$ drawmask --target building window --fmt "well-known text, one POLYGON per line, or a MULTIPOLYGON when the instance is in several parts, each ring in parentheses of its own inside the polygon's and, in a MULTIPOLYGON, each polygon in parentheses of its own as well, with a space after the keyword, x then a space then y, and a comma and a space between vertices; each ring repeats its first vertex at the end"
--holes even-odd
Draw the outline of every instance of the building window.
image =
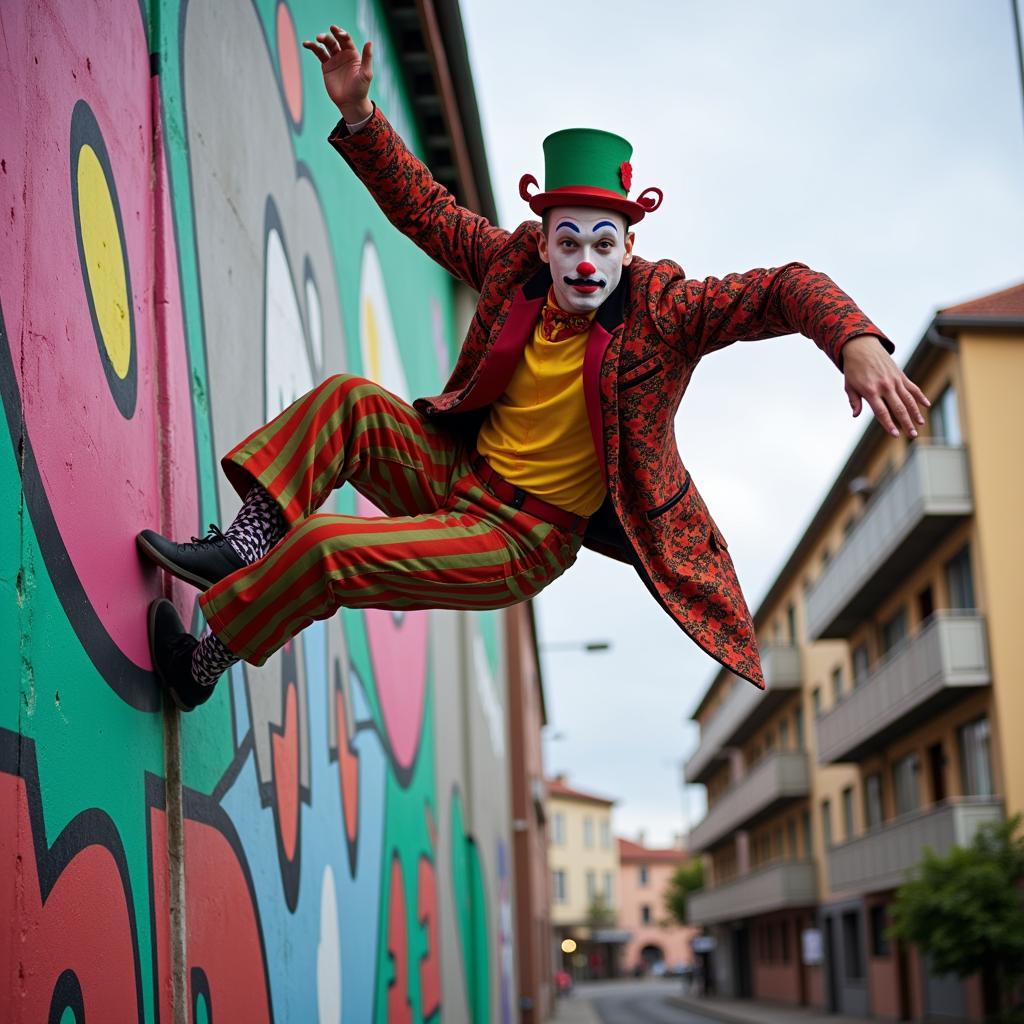
POLYGON ((831 814, 831 806, 829 798, 821 801, 821 812, 822 828, 825 845, 827 849, 833 845, 833 836, 831 814))
POLYGON ((781 947, 782 961, 787 964, 790 960, 790 930, 788 920, 784 920, 781 924, 780 928, 781 938, 781 947))
POLYGON ((565 844, 565 818, 563 813, 557 811, 552 818, 552 845, 561 846, 565 844))
POLYGON ((843 673, 842 666, 836 666, 833 670, 831 676, 833 702, 837 704, 842 700, 843 692, 843 673))
POLYGON ((887 654, 906 638, 906 607, 901 607, 896 613, 883 623, 881 628, 882 638, 882 651, 883 655, 887 654))
POLYGON ((865 780, 865 814, 868 831, 880 827, 884 819, 882 799, 882 777, 878 772, 868 776, 865 780))
POLYGON ((648 926, 651 922, 651 907, 645 904, 641 906, 641 923, 648 926))
POLYGON ((796 859, 800 856, 797 847, 797 827, 795 818, 790 818, 787 824, 787 828, 789 855, 789 859, 796 859))
POLYGON ((589 816, 585 816, 583 820, 583 826, 584 846, 587 848, 593 848, 594 844, 594 826, 593 819, 589 816))
POLYGON ((929 421, 932 440, 938 443, 953 445, 961 445, 962 441, 957 403, 957 397, 954 389, 952 385, 946 387, 932 404, 929 410, 929 421))
POLYGON ((972 610, 976 607, 972 579, 969 545, 965 544, 946 564, 945 568, 950 608, 960 610, 972 610))
POLYGON ((934 602, 932 585, 928 585, 920 591, 917 597, 919 616, 921 623, 925 623, 934 611, 934 602))
POLYGON ((882 904, 876 904, 871 907, 870 912, 871 948, 873 957, 888 957, 890 953, 890 944, 886 932, 888 924, 886 916, 886 907, 882 904))
POLYGON ((920 805, 920 765, 918 755, 914 753, 910 753, 899 759, 893 766, 893 778, 896 815, 902 815, 917 810, 920 805))
POLYGON ((853 788, 849 786, 842 789, 842 799, 844 826, 844 835, 847 842, 854 837, 854 799, 853 788))
POLYGON ((779 724, 779 745, 781 750, 787 750, 789 746, 789 731, 788 722, 784 720, 779 724))
POLYGON ((861 686, 867 679, 870 672, 870 663, 868 649, 866 644, 861 643, 852 651, 853 684, 854 688, 861 686))
POLYGON ((864 977, 864 962, 861 940, 859 914, 855 911, 849 911, 842 914, 842 925, 845 971, 847 980, 858 980, 864 977))
POLYGON ((798 707, 794 714, 794 721, 796 744, 796 749, 803 751, 805 746, 804 716, 802 707, 798 707))
POLYGON ((563 869, 557 869, 552 872, 553 882, 553 899, 555 903, 563 903, 567 902, 567 896, 566 873, 563 869))
POLYGON ((958 741, 960 756, 962 785, 964 795, 975 796, 994 796, 994 786, 991 768, 991 735, 988 717, 982 717, 961 727, 958 731, 958 741))
POLYGON ((597 895, 597 884, 596 873, 593 869, 586 872, 586 891, 588 903, 593 902, 597 895))
POLYGON ((812 837, 811 814, 809 810, 805 810, 802 815, 803 855, 805 859, 810 859, 812 855, 812 837))
POLYGON ((611 844, 610 823, 607 819, 600 821, 600 841, 602 849, 609 849, 611 844))
POLYGON ((821 713, 821 696, 820 687, 815 687, 812 691, 812 706, 815 717, 819 717, 821 713))
POLYGON ((649 881, 649 875, 648 868, 646 865, 642 865, 638 868, 639 876, 639 886, 646 887, 649 881))
POLYGON ((612 872, 606 871, 603 876, 604 884, 604 898, 607 905, 612 907, 613 903, 613 876, 612 872))
POLYGON ((787 608, 787 623, 789 643, 794 646, 798 643, 796 616, 796 611, 794 603, 790 603, 787 608))

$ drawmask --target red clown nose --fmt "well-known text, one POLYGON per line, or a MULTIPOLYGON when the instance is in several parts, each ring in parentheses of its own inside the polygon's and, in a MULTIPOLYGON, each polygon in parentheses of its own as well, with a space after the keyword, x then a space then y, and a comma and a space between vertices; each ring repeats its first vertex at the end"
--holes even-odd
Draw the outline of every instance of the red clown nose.
POLYGON ((591 262, 584 261, 577 265, 577 272, 582 276, 589 276, 596 273, 596 268, 591 262))

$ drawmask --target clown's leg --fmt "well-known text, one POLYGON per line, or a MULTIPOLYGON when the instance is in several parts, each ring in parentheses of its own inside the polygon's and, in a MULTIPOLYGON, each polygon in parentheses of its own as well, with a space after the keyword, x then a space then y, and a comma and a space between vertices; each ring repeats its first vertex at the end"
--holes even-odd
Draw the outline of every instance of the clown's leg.
POLYGON ((499 608, 533 597, 574 562, 582 537, 503 504, 482 489, 475 475, 463 464, 445 509, 416 516, 372 519, 317 513, 300 522, 264 559, 225 578, 200 597, 200 607, 214 635, 237 657, 258 666, 313 620, 331 617, 340 607, 409 610, 433 608, 479 610, 499 608))
POLYGON ((437 510, 446 499, 459 446, 457 440, 396 396, 366 379, 338 374, 325 380, 235 447, 222 460, 223 471, 243 499, 242 509, 223 534, 213 523, 206 537, 181 544, 148 530, 139 534, 138 544, 146 555, 175 575, 203 589, 264 555, 288 529, 320 507, 334 488, 348 480, 380 509, 393 516, 412 515, 437 510))

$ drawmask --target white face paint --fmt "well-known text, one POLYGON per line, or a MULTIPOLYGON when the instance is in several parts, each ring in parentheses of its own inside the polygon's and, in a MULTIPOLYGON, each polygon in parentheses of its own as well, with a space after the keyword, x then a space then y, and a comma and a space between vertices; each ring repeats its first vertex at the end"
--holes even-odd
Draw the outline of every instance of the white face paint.
POLYGON ((555 296, 559 306, 567 311, 589 312, 598 308, 616 288, 621 277, 623 265, 630 261, 632 244, 623 215, 613 211, 582 207, 556 207, 549 211, 549 231, 540 246, 540 257, 550 264, 555 296))

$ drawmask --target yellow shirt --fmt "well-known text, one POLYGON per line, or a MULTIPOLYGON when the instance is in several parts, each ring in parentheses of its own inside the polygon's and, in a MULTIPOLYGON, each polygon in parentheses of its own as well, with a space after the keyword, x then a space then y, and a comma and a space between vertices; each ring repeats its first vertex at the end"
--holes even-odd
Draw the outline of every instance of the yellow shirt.
POLYGON ((584 398, 582 370, 588 331, 555 341, 546 339, 541 316, 503 395, 494 403, 478 434, 477 448, 494 470, 509 482, 558 507, 586 517, 594 513, 605 499, 606 487, 594 446, 584 398))

